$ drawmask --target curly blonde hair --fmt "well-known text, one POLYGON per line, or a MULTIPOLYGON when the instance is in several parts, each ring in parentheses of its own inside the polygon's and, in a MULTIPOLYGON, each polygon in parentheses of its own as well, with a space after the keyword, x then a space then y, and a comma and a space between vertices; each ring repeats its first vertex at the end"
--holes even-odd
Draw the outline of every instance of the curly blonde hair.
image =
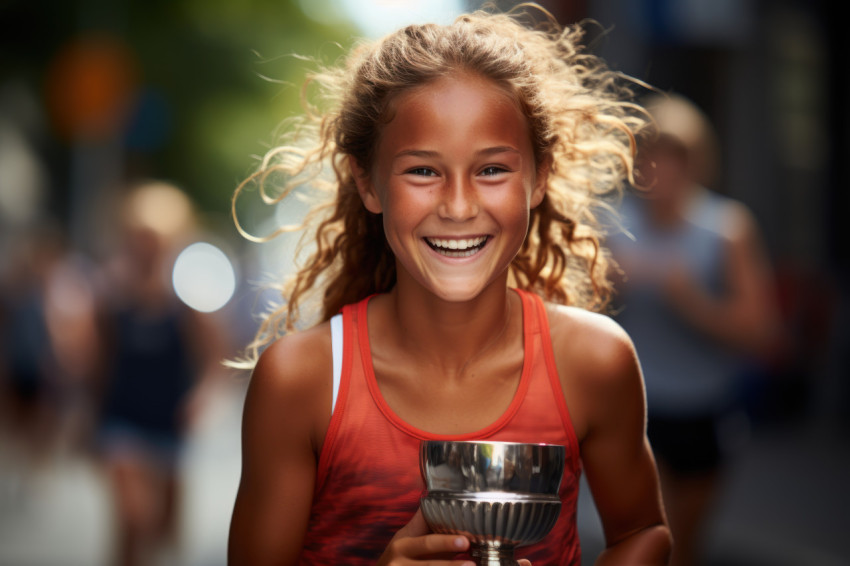
MULTIPOLYGON (((302 92, 306 112, 299 123, 290 129, 287 141, 267 153, 259 169, 235 190, 233 214, 239 194, 256 186, 267 202, 278 203, 299 186, 309 185, 311 193, 324 195, 299 228, 306 231, 301 243, 314 246, 305 264, 281 287, 283 302, 266 315, 247 353, 255 359, 261 348, 302 323, 300 309, 311 292, 321 291, 321 321, 331 318, 342 306, 391 289, 396 279, 395 260, 384 234, 380 216, 368 212, 362 203, 348 159, 351 155, 364 170, 370 170, 382 126, 388 122, 388 107, 398 95, 456 71, 484 76, 514 95, 527 120, 536 163, 550 165, 546 191, 542 204, 531 211, 529 234, 510 267, 511 285, 536 292, 554 302, 602 311, 609 301, 613 289, 607 277, 612 263, 601 243, 605 231, 599 215, 632 177, 637 134, 646 123, 641 107, 633 103, 632 80, 608 69, 601 59, 582 50, 582 27, 559 27, 549 15, 533 27, 521 22, 528 12, 497 13, 482 11, 460 16, 451 25, 411 25, 373 42, 358 44, 339 65, 326 66, 308 77, 302 92), (306 92, 316 85, 320 108, 307 102, 306 92), (288 180, 274 197, 269 185, 280 176, 288 180)), ((249 240, 265 240, 294 227, 281 227, 268 238, 255 238, 238 227, 249 240)))

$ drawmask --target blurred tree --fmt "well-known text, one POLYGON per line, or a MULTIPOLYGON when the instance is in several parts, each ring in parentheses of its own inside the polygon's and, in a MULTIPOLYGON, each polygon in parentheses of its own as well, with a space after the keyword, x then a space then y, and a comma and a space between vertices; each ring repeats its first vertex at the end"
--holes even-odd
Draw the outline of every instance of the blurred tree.
MULTIPOLYGON (((306 17, 296 1, 254 0, 235 2, 228 0, 129 0, 108 2, 102 0, 40 1, 6 0, 0 3, 0 83, 24 80, 46 98, 45 83, 50 63, 66 43, 89 34, 108 34, 123 41, 133 55, 138 69, 138 90, 134 95, 134 112, 120 141, 126 150, 125 175, 165 177, 187 190, 202 209, 225 213, 232 190, 253 166, 251 155, 264 153, 279 122, 298 110, 299 86, 308 65, 291 54, 333 60, 343 51, 335 44, 348 45, 355 34, 353 27, 324 25, 306 17)), ((61 171, 53 188, 60 203, 67 184, 61 171)), ((67 149, 67 140, 51 139, 60 154, 67 149)), ((54 166, 67 166, 67 158, 54 160, 54 166)))

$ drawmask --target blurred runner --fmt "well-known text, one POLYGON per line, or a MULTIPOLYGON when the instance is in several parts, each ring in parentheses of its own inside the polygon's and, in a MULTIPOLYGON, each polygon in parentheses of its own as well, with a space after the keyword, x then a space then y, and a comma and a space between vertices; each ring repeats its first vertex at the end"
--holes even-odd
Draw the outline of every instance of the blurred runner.
POLYGON ((179 494, 177 467, 186 427, 191 420, 211 376, 216 373, 224 356, 221 329, 217 328, 212 315, 195 312, 178 300, 171 285, 171 270, 175 256, 195 230, 194 210, 186 194, 166 183, 146 183, 130 191, 119 213, 122 233, 120 250, 106 269, 105 374, 98 445, 113 488, 118 523, 116 563, 125 566, 149 564, 156 551, 169 548, 174 542, 179 494))
POLYGON ((711 126, 701 111, 687 99, 673 95, 650 100, 646 106, 656 120, 659 135, 641 148, 642 174, 652 188, 642 196, 626 200, 624 211, 626 227, 635 239, 620 237, 610 244, 625 275, 619 321, 633 338, 645 374, 649 420, 648 433, 659 467, 674 542, 672 566, 693 566, 699 563, 698 537, 717 489, 732 423, 741 423, 740 381, 748 361, 765 354, 778 328, 771 273, 755 220, 743 204, 706 189, 716 167, 716 144, 711 126))

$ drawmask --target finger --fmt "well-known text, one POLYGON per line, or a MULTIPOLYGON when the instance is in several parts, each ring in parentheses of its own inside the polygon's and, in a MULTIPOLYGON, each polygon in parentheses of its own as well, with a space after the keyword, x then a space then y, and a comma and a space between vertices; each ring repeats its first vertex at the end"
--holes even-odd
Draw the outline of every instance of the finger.
POLYGON ((532 564, 529 560, 525 559, 519 559, 518 562, 519 566, 532 566, 532 564))
POLYGON ((466 551, 469 547, 469 542, 466 537, 455 535, 449 535, 431 534, 431 531, 424 518, 421 509, 417 509, 416 513, 406 525, 399 530, 393 538, 396 539, 408 538, 417 539, 416 543, 411 542, 410 545, 416 548, 417 550, 421 548, 424 553, 435 553, 458 552, 466 551))
POLYGON ((396 541, 396 545, 399 553, 404 556, 412 558, 439 557, 449 557, 459 553, 469 550, 469 542, 467 538, 463 536, 446 534, 429 534, 424 536, 408 537, 396 541))

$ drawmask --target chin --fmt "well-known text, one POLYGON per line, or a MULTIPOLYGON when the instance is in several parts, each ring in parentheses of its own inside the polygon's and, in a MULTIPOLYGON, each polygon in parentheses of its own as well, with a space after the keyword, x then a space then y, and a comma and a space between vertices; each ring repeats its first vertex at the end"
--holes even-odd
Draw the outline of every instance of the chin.
POLYGON ((447 302, 467 302, 476 298, 482 294, 488 286, 478 283, 465 284, 458 282, 452 282, 450 283, 444 282, 431 288, 432 293, 437 297, 447 302))
POLYGON ((467 302, 476 298, 481 293, 477 292, 458 292, 444 291, 443 293, 434 293, 438 298, 446 302, 457 303, 467 302))

